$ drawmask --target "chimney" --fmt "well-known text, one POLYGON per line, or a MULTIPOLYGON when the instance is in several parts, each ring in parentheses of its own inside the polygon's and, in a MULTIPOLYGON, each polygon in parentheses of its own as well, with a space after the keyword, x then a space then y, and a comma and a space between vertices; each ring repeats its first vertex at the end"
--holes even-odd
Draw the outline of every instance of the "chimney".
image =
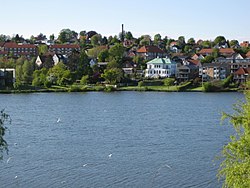
POLYGON ((124 42, 124 25, 122 23, 122 28, 121 41, 124 42))

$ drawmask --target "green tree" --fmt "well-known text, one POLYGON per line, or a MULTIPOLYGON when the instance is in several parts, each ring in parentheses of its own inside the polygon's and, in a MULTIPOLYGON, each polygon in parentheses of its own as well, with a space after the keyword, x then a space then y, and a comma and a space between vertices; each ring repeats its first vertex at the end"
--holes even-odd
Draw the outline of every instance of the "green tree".
POLYGON ((214 59, 218 58, 220 56, 219 49, 218 48, 214 48, 212 52, 212 57, 213 55, 214 59))
POLYGON ((229 43, 230 47, 233 48, 237 46, 239 46, 239 44, 238 40, 231 40, 229 43))
POLYGON ((143 35, 142 37, 141 35, 140 44, 141 45, 151 45, 151 39, 150 35, 143 35))
POLYGON ((102 79, 103 77, 107 83, 111 84, 115 84, 119 82, 120 82, 121 78, 122 80, 123 75, 123 71, 121 69, 117 68, 113 68, 111 69, 107 69, 103 71, 105 72, 101 75, 102 79))
POLYGON ((42 45, 38 45, 38 54, 41 55, 46 54, 48 51, 48 46, 44 44, 40 44, 42 45))
POLYGON ((77 34, 75 31, 68 29, 62 29, 59 34, 58 39, 61 43, 72 42, 72 41, 76 41, 78 36, 78 32, 77 34))
POLYGON ((127 32, 125 32, 125 39, 130 40, 134 39, 133 38, 133 36, 131 32, 129 31, 127 32))
POLYGON ((45 85, 45 83, 47 80, 47 74, 48 70, 45 68, 40 69, 42 70, 35 70, 33 73, 33 78, 32 85, 35 86, 41 86, 45 85))
POLYGON ((72 80, 71 74, 69 70, 67 70, 67 67, 61 62, 60 62, 48 71, 48 78, 47 78, 49 82, 51 82, 53 84, 63 86, 61 85, 65 85, 70 83, 72 82, 71 78, 72 80))
POLYGON ((3 159, 3 153, 5 150, 8 154, 8 145, 5 139, 4 138, 6 131, 7 129, 8 131, 7 125, 6 127, 6 122, 10 123, 11 121, 10 116, 3 111, 5 110, 1 110, 0 113, 0 159, 3 159))
POLYGON ((55 35, 53 34, 52 33, 49 37, 50 40, 53 41, 55 40, 55 35))
POLYGON ((119 64, 123 63, 122 62, 123 56, 124 58, 125 49, 122 44, 118 44, 118 43, 116 44, 109 49, 109 56, 111 61, 114 60, 119 64))
POLYGON ((23 75, 22 79, 25 84, 31 84, 33 79, 32 76, 34 69, 33 63, 27 60, 26 59, 22 67, 22 71, 23 75))
POLYGON ((85 75, 81 78, 80 83, 80 84, 85 85, 87 85, 89 82, 89 76, 87 75, 85 75))
POLYGON ((94 47, 88 50, 87 53, 88 56, 93 59, 97 59, 100 53, 104 50, 106 49, 101 46, 97 46, 95 47, 94 47))
POLYGON ((163 80, 165 87, 166 85, 169 89, 169 87, 174 85, 175 79, 173 78, 166 78, 163 80))
POLYGON ((192 45, 192 46, 195 45, 195 39, 194 38, 190 38, 189 40, 188 38, 187 44, 192 45))
POLYGON ((91 37, 91 44, 94 46, 100 45, 102 40, 102 36, 99 34, 97 34, 91 37))
POLYGON ((203 48, 211 48, 212 46, 212 42, 207 40, 206 40, 202 42, 201 45, 203 48))
POLYGON ((244 103, 242 102, 237 103, 234 107, 234 114, 223 113, 222 119, 228 119, 233 126, 235 130, 235 134, 230 137, 231 141, 226 145, 224 147, 222 151, 222 158, 224 159, 221 164, 218 175, 219 178, 224 180, 223 187, 242 188, 246 188, 250 187, 250 128, 250 94, 248 90, 245 95, 246 99, 244 103))
POLYGON ((185 37, 184 36, 180 36, 177 41, 177 46, 178 46, 182 49, 183 49, 186 43, 185 41, 185 37))
POLYGON ((226 40, 224 36, 217 36, 214 41, 214 42, 215 45, 219 44, 220 45, 224 45, 226 42, 226 40))
POLYGON ((160 43, 162 39, 160 34, 156 34, 154 37, 154 43, 155 45, 159 45, 159 43, 160 43))
POLYGON ((214 61, 214 57, 210 55, 206 56, 205 58, 201 59, 201 63, 203 64, 204 63, 212 63, 210 62, 214 61))
POLYGON ((105 49, 101 51, 98 55, 98 62, 104 62, 109 58, 109 54, 108 49, 105 49))

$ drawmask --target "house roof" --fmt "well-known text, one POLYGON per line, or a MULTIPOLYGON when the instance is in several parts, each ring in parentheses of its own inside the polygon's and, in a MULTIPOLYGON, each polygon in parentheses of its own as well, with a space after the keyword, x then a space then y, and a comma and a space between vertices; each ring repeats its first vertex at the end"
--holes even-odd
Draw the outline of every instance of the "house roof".
POLYGON ((6 42, 4 45, 5 48, 36 48, 36 46, 32 44, 18 44, 14 42, 6 42))
POLYGON ((234 74, 239 75, 245 75, 250 73, 250 68, 241 68, 243 67, 239 68, 235 73, 234 71, 234 74))
POLYGON ((154 53, 162 53, 162 54, 165 52, 156 46, 144 46, 140 48, 136 51, 139 53, 149 53, 147 52, 154 53))
POLYGON ((53 60, 51 55, 47 54, 45 55, 40 55, 38 56, 42 62, 46 62, 44 61, 48 58, 52 60, 51 61, 53 60))
MULTIPOLYGON (((235 53, 234 49, 230 48, 220 48, 219 51, 219 53, 224 54, 231 54, 235 53)), ((210 48, 208 49, 203 49, 199 51, 199 54, 212 54, 213 50, 214 49, 210 48)))
POLYGON ((177 41, 174 41, 170 43, 170 46, 176 46, 177 45, 177 41))
POLYGON ((200 60, 198 60, 188 59, 187 61, 196 66, 200 64, 200 60))
POLYGON ((203 49, 199 51, 199 54, 211 54, 213 50, 214 49, 208 48, 210 49, 203 49))
POLYGON ((53 48, 79 48, 81 47, 77 44, 53 44, 55 45, 51 45, 48 47, 53 48))
POLYGON ((156 58, 146 63, 147 64, 177 64, 173 61, 172 61, 168 58, 156 58))
POLYGON ((177 68, 180 69, 194 69, 192 70, 197 69, 198 69, 198 67, 194 65, 183 65, 177 68))
POLYGON ((231 54, 235 53, 234 49, 230 48, 220 48, 219 51, 220 53, 225 54, 231 54))

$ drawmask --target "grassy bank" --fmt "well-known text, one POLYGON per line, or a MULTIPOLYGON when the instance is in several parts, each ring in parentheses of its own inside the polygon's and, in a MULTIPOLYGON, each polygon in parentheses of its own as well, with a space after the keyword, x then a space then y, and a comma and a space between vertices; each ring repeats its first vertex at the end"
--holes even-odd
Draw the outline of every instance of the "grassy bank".
MULTIPOLYGON (((189 83, 184 83, 186 84, 175 86, 163 86, 165 85, 157 86, 131 86, 117 87, 113 86, 95 85, 82 85, 76 84, 78 85, 64 86, 53 86, 50 88, 45 88, 29 87, 29 88, 14 90, 16 89, 0 90, 1 95, 2 94, 23 93, 47 92, 91 92, 96 91, 94 92, 101 91, 107 92, 118 91, 145 91, 166 92, 204 92, 204 88, 200 86, 198 87, 194 87, 189 83)), ((238 89, 236 88, 232 88, 230 89, 226 89, 219 91, 215 91, 217 92, 234 91, 238 91, 238 89)))

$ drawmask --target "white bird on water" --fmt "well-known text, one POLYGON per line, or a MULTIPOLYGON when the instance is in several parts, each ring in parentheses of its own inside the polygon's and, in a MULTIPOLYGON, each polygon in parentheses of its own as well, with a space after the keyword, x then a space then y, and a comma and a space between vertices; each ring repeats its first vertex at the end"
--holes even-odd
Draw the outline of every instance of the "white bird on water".
POLYGON ((57 120, 57 124, 58 123, 61 121, 59 117, 57 120))
POLYGON ((8 164, 12 157, 9 157, 6 162, 8 164))
POLYGON ((111 158, 112 156, 112 154, 109 154, 108 157, 111 158))

